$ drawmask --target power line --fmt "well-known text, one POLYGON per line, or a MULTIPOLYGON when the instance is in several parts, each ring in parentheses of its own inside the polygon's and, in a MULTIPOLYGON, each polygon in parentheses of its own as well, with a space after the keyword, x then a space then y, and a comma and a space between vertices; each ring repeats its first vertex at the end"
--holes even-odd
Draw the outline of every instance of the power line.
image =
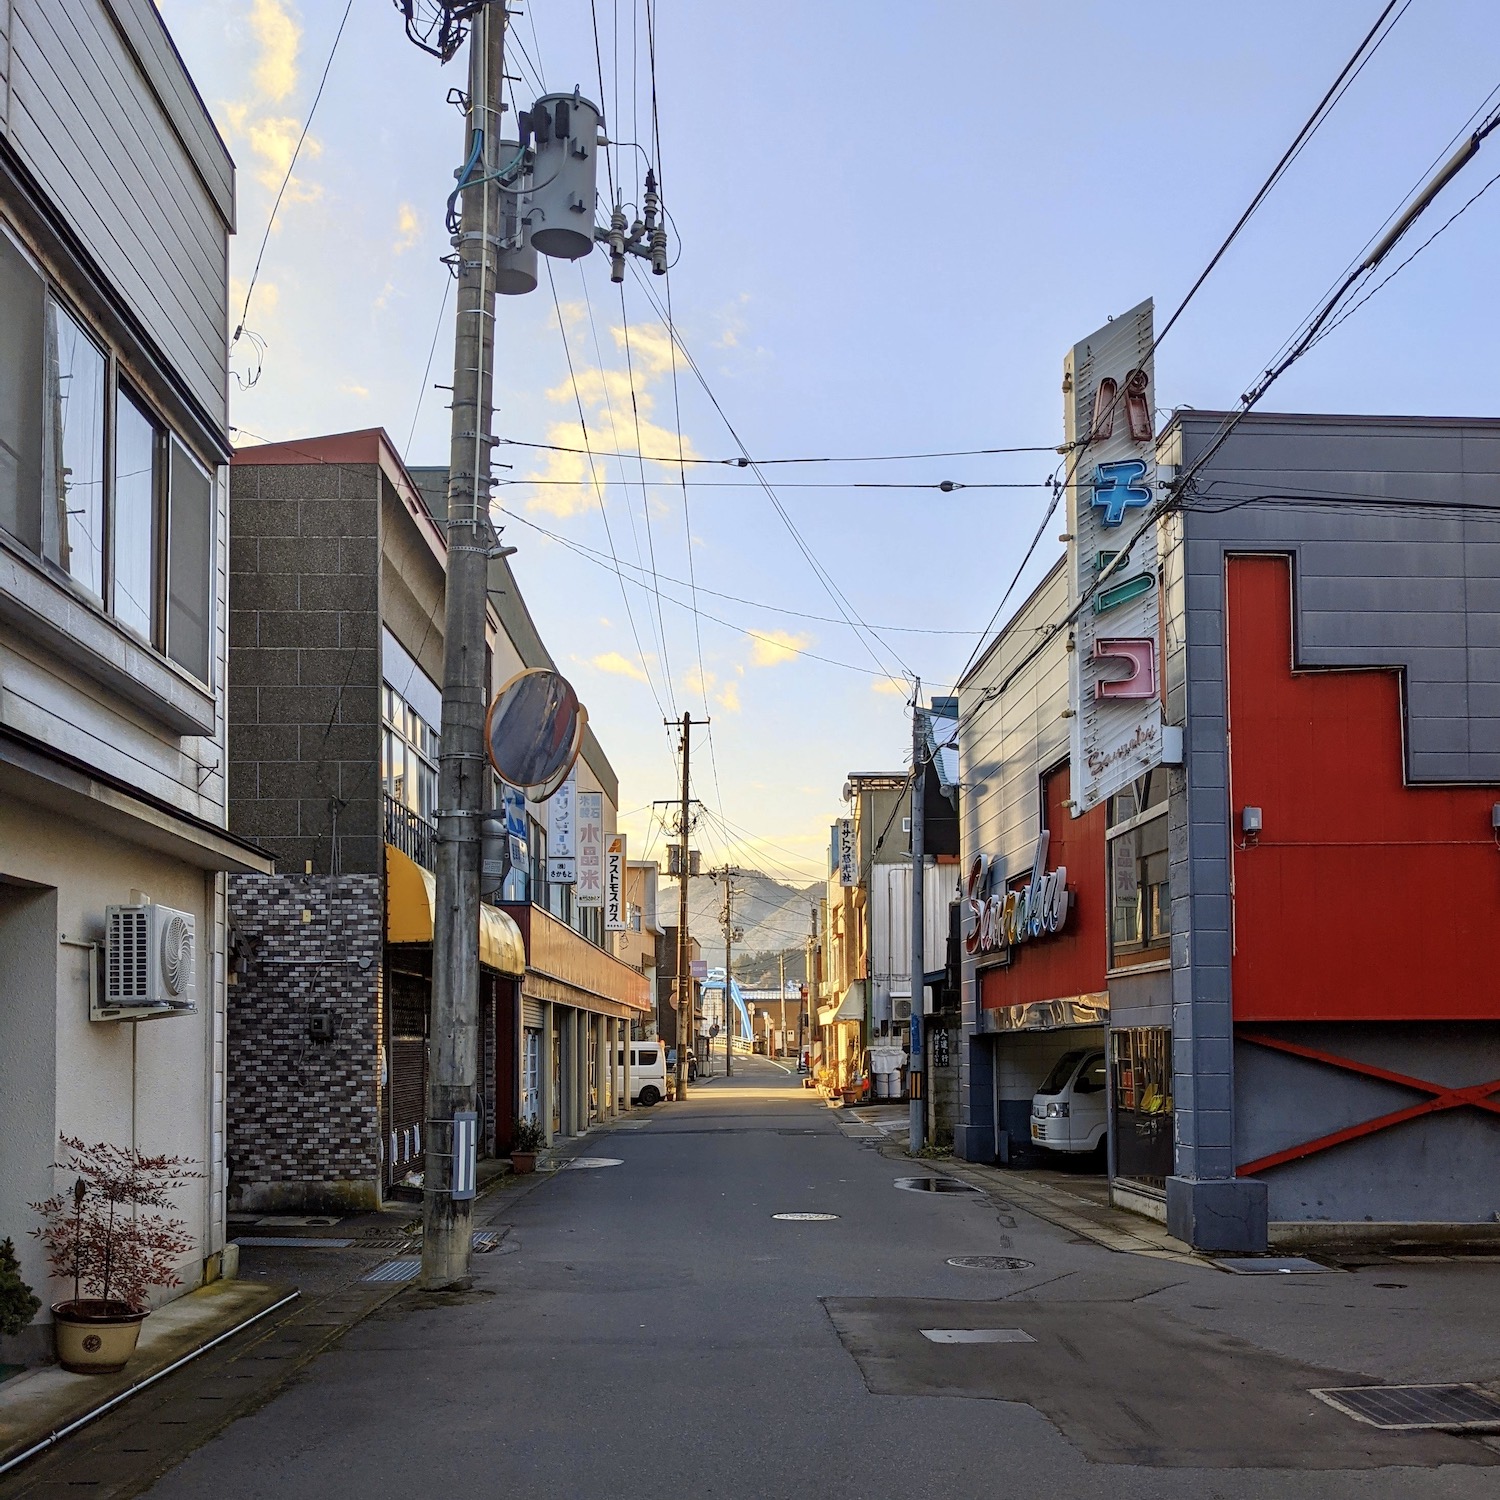
POLYGON ((447 305, 454 279, 445 272, 444 279, 444 291, 433 336, 426 361, 407 441, 402 460, 409 463, 410 451, 426 393, 437 343, 441 334, 447 305))
MULTIPOLYGON (((589 458, 590 469, 595 479, 595 492, 604 524, 606 536, 628 621, 649 689, 663 718, 668 715, 656 690, 635 623, 613 539, 602 490, 598 485, 594 461, 591 454, 589 458)), ((552 272, 550 258, 547 259, 547 272, 580 424, 587 443, 587 424, 563 318, 552 272)))
MULTIPOLYGON (((999 482, 985 481, 944 481, 779 481, 778 489, 861 490, 874 489, 904 491, 933 490, 945 493, 971 489, 990 490, 1013 490, 1049 488, 1053 480, 999 482)), ((587 485, 589 481, 578 479, 514 478, 502 482, 510 487, 576 487, 587 485)), ((716 488, 751 489, 763 487, 753 482, 741 481, 694 480, 683 482, 696 489, 716 488)), ((636 482, 643 487, 678 487, 679 480, 648 480, 643 477, 636 482)), ((616 454, 617 459, 628 459, 639 455, 616 454)), ((600 452, 599 457, 611 456, 600 452)))
MULTIPOLYGON (((230 341, 231 351, 244 333, 251 300, 276 218, 322 95, 347 22, 352 9, 353 0, 348 0, 335 35, 316 91, 270 213, 247 289, 239 322, 230 341)), ((255 372, 244 384, 251 387, 259 380, 260 368, 258 363, 255 372)))
MULTIPOLYGON (((719 458, 685 456, 679 462, 690 465, 708 465, 747 468, 753 463, 761 466, 891 462, 913 461, 952 457, 974 457, 1057 452, 1057 444, 927 451, 898 454, 787 457, 748 459, 743 457, 719 458)), ((502 438, 507 445, 544 450, 576 453, 584 450, 564 445, 502 438)), ((679 461, 676 455, 606 454, 596 451, 596 456, 636 459, 675 466, 679 461)))

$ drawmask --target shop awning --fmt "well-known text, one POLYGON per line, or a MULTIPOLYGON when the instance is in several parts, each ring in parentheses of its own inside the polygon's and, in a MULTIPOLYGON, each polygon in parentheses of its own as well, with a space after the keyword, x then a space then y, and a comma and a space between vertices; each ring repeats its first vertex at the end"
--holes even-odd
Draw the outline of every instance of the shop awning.
POLYGON ((848 988, 839 1004, 819 1008, 818 1025, 825 1026, 841 1022, 863 1022, 865 1013, 864 981, 855 981, 848 988))
MULTIPOLYGON (((386 844, 386 874, 387 940, 394 943, 431 943, 433 939, 433 916, 435 901, 435 880, 433 875, 395 847, 386 844)), ((525 944, 519 928, 509 915, 483 902, 480 907, 479 955, 481 964, 507 977, 524 978, 526 967, 525 944)))

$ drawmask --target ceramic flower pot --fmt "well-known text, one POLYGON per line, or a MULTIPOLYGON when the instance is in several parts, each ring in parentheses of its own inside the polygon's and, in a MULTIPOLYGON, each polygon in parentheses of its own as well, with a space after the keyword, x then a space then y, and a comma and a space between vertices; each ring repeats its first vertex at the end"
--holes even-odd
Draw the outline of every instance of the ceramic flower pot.
POLYGON ((514 1172, 518 1175, 526 1175, 534 1172, 536 1167, 537 1155, 535 1151, 525 1152, 515 1151, 510 1154, 510 1161, 514 1172))
POLYGON ((58 1360, 64 1369, 81 1374, 115 1373, 122 1369, 135 1351, 142 1322, 148 1314, 120 1300, 80 1299, 53 1305, 55 1346, 58 1360))

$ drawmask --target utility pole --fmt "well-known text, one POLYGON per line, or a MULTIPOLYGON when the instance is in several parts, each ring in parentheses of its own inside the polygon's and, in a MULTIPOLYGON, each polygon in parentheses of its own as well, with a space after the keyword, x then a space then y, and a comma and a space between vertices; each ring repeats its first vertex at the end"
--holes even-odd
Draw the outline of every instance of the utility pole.
POLYGON ((732 1076, 732 1044, 730 987, 732 931, 732 905, 730 881, 726 869, 726 876, 724 884, 721 924, 725 945, 723 996, 724 1035, 726 1052, 725 1063, 725 1078, 732 1076))
POLYGON ((924 899, 926 748, 923 732, 924 715, 921 705, 921 684, 917 678, 913 700, 913 770, 911 816, 911 1018, 909 1074, 909 1148, 914 1154, 925 1146, 925 1072, 923 1046, 925 987, 925 922, 924 899))
POLYGON ((475 160, 462 189, 451 431, 444 655, 425 1159, 421 1285, 434 1289, 469 1278, 473 1181, 467 1156, 475 1137, 472 1119, 462 1132, 455 1118, 475 1110, 478 1028, 480 833, 488 780, 483 730, 489 684, 484 681, 488 557, 494 537, 488 518, 491 468, 495 286, 494 246, 499 222, 497 172, 504 69, 505 0, 492 0, 471 18, 464 160, 475 160))
POLYGON ((785 950, 781 950, 780 957, 780 1032, 779 1039, 782 1055, 785 1056, 786 1022, 785 1002, 786 994, 786 957, 785 950))
POLYGON ((681 774, 679 844, 680 852, 679 877, 679 909, 677 975, 677 1056, 675 1089, 677 1100, 684 1100, 687 1096, 689 1050, 693 1045, 693 982, 691 974, 688 904, 690 806, 690 754, 691 730, 695 723, 707 727, 709 720, 695 721, 684 711, 680 724, 681 774))

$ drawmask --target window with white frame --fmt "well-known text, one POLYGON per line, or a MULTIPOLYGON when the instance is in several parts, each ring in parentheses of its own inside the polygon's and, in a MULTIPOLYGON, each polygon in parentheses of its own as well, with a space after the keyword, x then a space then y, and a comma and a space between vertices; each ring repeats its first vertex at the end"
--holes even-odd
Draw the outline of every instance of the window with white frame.
POLYGON ((136 636, 204 683, 212 682, 214 599, 214 487, 212 475, 129 384, 113 351, 25 250, 0 226, 0 531, 136 636))
POLYGON ((1109 894, 1110 967, 1116 969, 1136 967, 1169 959, 1171 933, 1166 770, 1157 768, 1108 800, 1107 867, 1109 894))

